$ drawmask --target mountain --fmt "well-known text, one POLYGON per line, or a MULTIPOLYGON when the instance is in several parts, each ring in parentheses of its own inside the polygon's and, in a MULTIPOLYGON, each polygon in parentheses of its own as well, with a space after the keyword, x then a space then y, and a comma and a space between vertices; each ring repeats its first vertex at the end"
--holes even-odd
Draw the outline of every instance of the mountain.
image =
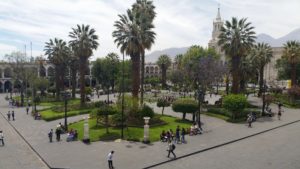
POLYGON ((300 28, 297 29, 284 36, 277 39, 274 38, 269 35, 265 34, 260 34, 257 36, 257 40, 255 41, 259 42, 263 42, 268 43, 273 47, 282 47, 284 43, 285 43, 289 40, 296 40, 300 41, 300 28))
POLYGON ((146 55, 145 60, 146 62, 150 62, 154 63, 158 60, 159 56, 165 54, 169 55, 172 60, 174 59, 176 55, 180 54, 184 54, 188 49, 190 47, 182 47, 180 48, 170 48, 162 50, 155 51, 151 53, 146 55))

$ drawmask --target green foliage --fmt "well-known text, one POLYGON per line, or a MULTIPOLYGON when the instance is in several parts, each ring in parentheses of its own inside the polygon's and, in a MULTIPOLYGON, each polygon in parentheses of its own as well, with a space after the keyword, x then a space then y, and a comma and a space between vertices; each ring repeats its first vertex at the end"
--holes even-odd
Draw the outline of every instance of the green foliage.
POLYGON ((288 93, 290 97, 297 98, 299 98, 300 96, 300 87, 298 86, 294 86, 296 85, 292 86, 289 90, 288 88, 288 93))
POLYGON ((233 113, 232 116, 234 120, 235 116, 235 115, 241 112, 245 109, 247 104, 247 100, 245 96, 240 94, 232 94, 225 96, 223 99, 223 107, 233 113))
POLYGON ((198 110, 198 106, 197 101, 193 100, 194 99, 183 98, 181 99, 179 99, 173 102, 172 107, 173 111, 178 112, 184 113, 183 114, 183 119, 185 119, 185 114, 188 113, 193 113, 197 111, 198 110))
POLYGON ((99 108, 105 105, 106 104, 102 101, 96 101, 95 103, 94 101, 94 106, 97 108, 99 108))
POLYGON ((167 99, 161 98, 159 99, 158 99, 157 103, 157 107, 166 107, 170 106, 170 103, 167 99))
POLYGON ((54 95, 56 93, 56 89, 55 86, 50 86, 52 87, 49 87, 47 91, 48 93, 52 93, 54 95))
POLYGON ((139 109, 138 113, 137 113, 141 120, 142 119, 144 118, 142 117, 148 117, 153 118, 154 116, 154 112, 152 108, 147 105, 144 105, 143 107, 139 109))
POLYGON ((92 93, 92 88, 90 87, 85 87, 85 91, 86 95, 91 95, 92 93))

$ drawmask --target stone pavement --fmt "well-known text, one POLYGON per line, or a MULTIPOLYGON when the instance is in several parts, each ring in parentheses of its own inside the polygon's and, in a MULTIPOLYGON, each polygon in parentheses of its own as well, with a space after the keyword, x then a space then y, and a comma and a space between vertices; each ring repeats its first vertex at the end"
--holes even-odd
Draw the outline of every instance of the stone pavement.
MULTIPOLYGON (((17 133, 5 118, 1 115, 0 116, 0 130, 3 130, 4 135, 5 145, 6 146, 0 147, 0 168, 3 169, 49 169, 47 166, 26 143, 17 133)), ((2 99, 1 102, 3 102, 2 99)))
MULTIPOLYGON (((147 145, 140 143, 124 141, 118 142, 95 142, 90 145, 86 145, 81 142, 74 142, 68 143, 65 141, 60 142, 48 143, 47 134, 50 128, 54 128, 59 122, 63 122, 63 120, 59 120, 51 122, 37 121, 30 116, 26 115, 24 108, 15 108, 17 120, 12 123, 18 130, 44 159, 48 162, 51 167, 61 168, 82 169, 82 168, 93 169, 106 168, 107 166, 106 156, 109 151, 115 150, 114 165, 115 163, 116 168, 129 169, 142 168, 168 160, 165 143, 157 142, 147 145)), ((181 156, 187 154, 229 141, 243 137, 294 121, 300 119, 300 115, 299 110, 293 109, 288 109, 284 108, 285 111, 280 122, 275 118, 262 118, 253 124, 254 128, 249 128, 244 124, 234 124, 228 123, 222 120, 202 115, 202 120, 204 124, 204 129, 205 133, 202 135, 187 137, 188 144, 178 145, 176 149, 177 156, 181 156)), ((173 113, 170 107, 165 109, 165 114, 175 115, 181 117, 181 113, 173 113)), ((84 115, 80 116, 68 118, 68 122, 80 120, 84 115)), ((249 100, 255 104, 259 104, 260 100, 250 96, 249 100)), ((8 110, 3 101, 1 101, 3 114, 8 110)), ((275 105, 271 105, 273 110, 277 110, 275 105)), ((0 100, 3 100, 4 96, 0 95, 0 100)), ((160 112, 160 108, 155 110, 160 112)))

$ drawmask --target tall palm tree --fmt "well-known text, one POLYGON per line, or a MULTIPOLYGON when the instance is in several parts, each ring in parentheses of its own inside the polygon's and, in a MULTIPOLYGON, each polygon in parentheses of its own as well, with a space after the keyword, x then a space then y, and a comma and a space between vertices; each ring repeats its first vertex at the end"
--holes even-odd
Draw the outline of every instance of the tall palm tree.
POLYGON ((222 26, 221 30, 221 34, 219 35, 219 39, 218 43, 221 47, 230 58, 231 64, 232 86, 232 93, 239 93, 240 69, 239 70, 240 65, 241 57, 244 57, 251 48, 252 47, 256 37, 255 36, 255 32, 253 31, 254 27, 252 27, 250 22, 249 21, 248 23, 246 18, 239 20, 237 18, 233 17, 231 21, 226 21, 224 26, 222 26))
POLYGON ((46 45, 44 50, 46 55, 48 55, 48 58, 53 65, 55 66, 55 70, 56 88, 56 99, 59 100, 60 98, 60 93, 61 89, 64 90, 64 83, 65 73, 64 73, 67 66, 68 57, 70 53, 70 51, 68 47, 66 42, 61 39, 59 39, 55 38, 54 40, 50 39, 49 42, 46 42, 46 45))
POLYGON ((135 21, 138 26, 139 30, 138 36, 139 36, 140 49, 141 55, 141 85, 140 83, 141 91, 141 97, 140 101, 141 105, 143 104, 144 84, 144 76, 145 70, 144 72, 145 62, 145 49, 151 49, 152 44, 154 44, 155 36, 155 32, 152 31, 153 27, 154 29, 153 21, 156 15, 155 10, 154 12, 155 7, 152 1, 148 0, 138 0, 132 5, 132 9, 134 16, 134 23, 135 21))
POLYGON ((93 53, 93 50, 96 50, 99 45, 98 41, 97 43, 98 37, 95 33, 96 33, 95 29, 89 27, 91 26, 87 25, 83 25, 77 25, 77 28, 72 28, 72 32, 69 33, 69 37, 72 39, 69 43, 73 50, 75 55, 79 58, 79 63, 80 63, 79 67, 80 77, 80 88, 81 105, 82 107, 85 103, 85 72, 87 68, 87 62, 89 58, 93 53))
POLYGON ((286 58, 291 66, 291 85, 293 86, 297 84, 296 77, 296 66, 300 61, 300 42, 296 41, 287 41, 285 45, 284 43, 284 50, 283 55, 282 57, 286 58))
POLYGON ((114 32, 113 30, 112 36, 116 39, 114 41, 120 49, 121 53, 128 55, 129 55, 132 61, 132 96, 137 99, 138 99, 138 95, 140 83, 140 47, 139 34, 139 30, 138 26, 133 20, 133 15, 131 10, 127 10, 127 13, 122 15, 117 15, 119 16, 119 20, 114 22, 116 23, 113 25, 117 28, 114 32))
POLYGON ((263 88, 264 78, 264 69, 265 65, 266 65, 270 62, 273 55, 272 49, 270 45, 265 43, 257 43, 252 49, 251 55, 253 64, 255 64, 256 67, 259 73, 259 89, 258 96, 261 96, 263 88))
POLYGON ((76 86, 77 82, 76 84, 77 78, 77 74, 79 66, 79 61, 78 57, 75 56, 73 50, 70 55, 69 66, 71 75, 69 76, 71 76, 72 90, 72 98, 75 98, 76 90, 76 86))
POLYGON ((166 88, 167 84, 166 86, 166 74, 167 70, 171 65, 171 60, 169 56, 167 55, 161 55, 158 59, 157 63, 160 68, 162 72, 162 87, 165 88, 166 88))

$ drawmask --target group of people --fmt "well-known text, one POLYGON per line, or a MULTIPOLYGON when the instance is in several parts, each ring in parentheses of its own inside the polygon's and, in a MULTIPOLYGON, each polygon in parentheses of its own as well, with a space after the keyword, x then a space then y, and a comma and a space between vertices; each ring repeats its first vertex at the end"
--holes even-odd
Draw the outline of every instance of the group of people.
POLYGON ((3 132, 4 131, 0 130, 0 140, 2 144, 2 146, 6 145, 4 143, 4 137, 3 132))
POLYGON ((13 121, 15 120, 15 114, 14 110, 10 111, 12 112, 8 111, 7 116, 8 121, 12 120, 11 119, 11 116, 13 121))
MULTIPOLYGON (((65 133, 65 126, 60 123, 57 126, 55 131, 56 139, 59 142, 61 139, 61 134, 65 133)), ((67 142, 71 141, 74 141, 78 139, 78 134, 77 130, 75 130, 71 129, 68 133, 68 135, 66 140, 67 142)), ((52 142, 53 138, 53 133, 54 135, 53 129, 50 129, 50 132, 48 134, 49 142, 52 142)))
MULTIPOLYGON (((253 111, 251 114, 250 112, 247 116, 247 120, 248 126, 250 129, 252 126, 252 121, 253 123, 256 119, 256 115, 253 111)), ((278 107, 278 111, 277 116, 278 120, 281 120, 282 112, 283 112, 282 107, 282 103, 280 102, 277 103, 278 107)), ((268 105, 266 108, 267 109, 267 113, 269 114, 273 114, 271 111, 271 107, 270 109, 268 105)))
POLYGON ((164 129, 160 135, 160 138, 162 142, 166 142, 173 141, 178 144, 181 143, 186 143, 185 138, 186 130, 185 128, 181 128, 181 130, 179 126, 177 126, 175 133, 174 133, 172 129, 171 129, 166 132, 165 131, 164 129))

